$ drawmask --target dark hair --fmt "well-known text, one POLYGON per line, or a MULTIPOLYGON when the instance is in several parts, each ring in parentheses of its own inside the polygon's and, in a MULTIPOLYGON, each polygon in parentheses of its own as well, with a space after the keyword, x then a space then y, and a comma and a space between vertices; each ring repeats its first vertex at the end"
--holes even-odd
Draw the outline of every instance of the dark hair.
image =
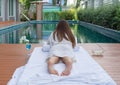
POLYGON ((60 20, 56 27, 56 28, 53 34, 53 38, 55 41, 55 34, 57 37, 59 42, 63 40, 64 37, 67 41, 68 40, 71 41, 72 45, 72 47, 75 47, 76 42, 75 44, 75 39, 74 35, 73 35, 68 23, 66 20, 60 20), (66 37, 66 35, 67 35, 67 36, 66 37))

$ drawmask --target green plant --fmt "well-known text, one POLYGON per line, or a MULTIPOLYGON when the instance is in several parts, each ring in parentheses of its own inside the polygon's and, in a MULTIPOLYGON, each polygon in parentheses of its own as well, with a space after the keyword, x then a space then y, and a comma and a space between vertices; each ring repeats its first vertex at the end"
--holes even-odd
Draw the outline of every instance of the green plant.
POLYGON ((44 12, 43 15, 43 20, 59 20, 59 12, 44 12))
POLYGON ((56 5, 56 0, 52 0, 52 4, 55 5, 56 5))
POLYGON ((67 4, 67 0, 64 0, 64 6, 68 5, 67 4))
POLYGON ((76 7, 77 9, 80 5, 80 1, 82 0, 77 0, 76 7))
POLYGON ((111 5, 113 6, 109 5, 111 6, 106 6, 100 7, 96 9, 92 10, 94 9, 84 9, 86 10, 81 9, 79 10, 77 14, 78 14, 78 19, 81 21, 83 21, 95 24, 109 28, 117 30, 120 30, 120 23, 119 25, 120 21, 120 6, 118 5, 111 5))
POLYGON ((62 11, 53 12, 55 11, 51 12, 43 12, 43 19, 46 20, 58 20, 62 19, 71 20, 77 20, 77 14, 76 9, 72 9, 68 10, 62 11))
POLYGON ((76 10, 74 9, 69 9, 71 10, 67 10, 60 12, 60 16, 59 14, 60 18, 61 19, 72 20, 76 20, 77 19, 76 10))

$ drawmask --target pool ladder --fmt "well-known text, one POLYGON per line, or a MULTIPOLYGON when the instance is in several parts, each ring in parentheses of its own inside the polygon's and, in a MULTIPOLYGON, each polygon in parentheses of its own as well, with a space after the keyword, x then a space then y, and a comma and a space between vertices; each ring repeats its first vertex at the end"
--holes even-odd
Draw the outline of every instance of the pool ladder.
POLYGON ((21 13, 26 19, 28 22, 29 26, 31 26, 31 21, 30 23, 31 20, 23 13, 21 13))

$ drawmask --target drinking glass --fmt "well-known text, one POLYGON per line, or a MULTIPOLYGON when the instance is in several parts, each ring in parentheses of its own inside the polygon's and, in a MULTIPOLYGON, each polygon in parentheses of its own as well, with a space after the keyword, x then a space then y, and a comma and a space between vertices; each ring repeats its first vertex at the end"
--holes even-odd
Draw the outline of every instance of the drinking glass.
POLYGON ((104 50, 99 44, 96 44, 96 46, 92 51, 92 55, 97 56, 103 56, 104 50))
POLYGON ((26 48, 28 52, 28 56, 30 56, 30 54, 31 44, 30 43, 26 43, 26 48))

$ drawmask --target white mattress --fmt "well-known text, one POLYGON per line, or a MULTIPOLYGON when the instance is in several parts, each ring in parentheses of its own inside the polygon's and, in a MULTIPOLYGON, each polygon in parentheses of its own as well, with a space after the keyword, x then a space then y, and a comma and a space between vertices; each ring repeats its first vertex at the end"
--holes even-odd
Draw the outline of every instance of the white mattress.
MULTIPOLYGON (((70 75, 68 76, 58 76, 49 74, 47 70, 47 65, 46 60, 48 52, 43 52, 41 47, 36 47, 32 53, 32 54, 27 64, 23 67, 22 66, 23 71, 18 71, 19 75, 17 74, 13 76, 13 77, 8 84, 8 85, 116 85, 116 83, 112 79, 103 69, 99 64, 95 62, 92 58, 86 51, 86 50, 81 47, 80 48, 79 50, 75 51, 75 56, 76 62, 73 63, 73 67, 70 75), (17 79, 14 78, 16 77, 17 79), (14 84, 13 83, 14 81, 14 84)), ((60 73, 64 70, 65 66, 63 63, 60 63, 55 65, 55 69, 60 73)))

